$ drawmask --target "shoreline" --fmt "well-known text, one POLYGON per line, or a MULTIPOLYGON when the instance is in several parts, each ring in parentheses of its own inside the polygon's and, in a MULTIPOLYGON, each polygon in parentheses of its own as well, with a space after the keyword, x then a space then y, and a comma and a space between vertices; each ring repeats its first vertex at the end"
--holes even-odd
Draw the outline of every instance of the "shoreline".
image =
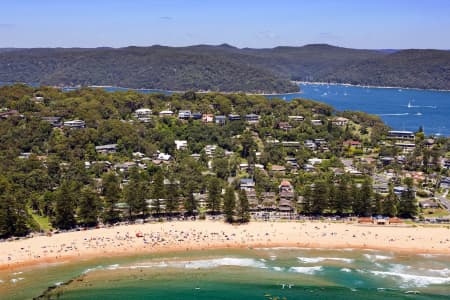
POLYGON ((234 225, 226 224, 221 221, 179 221, 175 222, 138 224, 62 233, 51 236, 39 236, 27 239, 4 242, 0 243, 0 271, 7 271, 43 265, 93 259, 100 256, 117 257, 178 252, 224 249, 244 249, 286 247, 334 249, 344 249, 390 251, 411 254, 437 254, 450 255, 450 229, 446 227, 419 227, 393 226, 389 227, 342 223, 316 222, 254 222, 243 225, 234 225), (138 232, 143 237, 137 237, 138 232))
POLYGON ((393 86, 383 86, 365 85, 351 84, 347 83, 327 82, 322 82, 296 81, 291 81, 296 84, 313 85, 339 85, 353 87, 367 88, 388 89, 399 89, 423 91, 444 92, 450 92, 450 89, 431 89, 415 88, 411 87, 393 86))

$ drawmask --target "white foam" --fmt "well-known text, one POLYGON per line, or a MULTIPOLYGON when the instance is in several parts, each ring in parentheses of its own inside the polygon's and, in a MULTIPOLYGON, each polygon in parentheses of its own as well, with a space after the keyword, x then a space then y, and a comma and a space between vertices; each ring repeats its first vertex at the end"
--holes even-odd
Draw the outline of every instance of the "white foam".
POLYGON ((53 285, 56 286, 60 286, 65 283, 62 282, 57 282, 53 285))
POLYGON ((273 267, 273 270, 279 272, 283 271, 283 268, 281 267, 273 267))
POLYGON ((351 269, 347 268, 343 268, 339 270, 343 272, 350 273, 351 271, 351 269))
POLYGON ((20 278, 12 278, 10 281, 10 282, 15 283, 19 281, 21 281, 25 279, 22 277, 18 277, 20 278))
POLYGON ((218 259, 200 260, 196 261, 192 261, 184 263, 184 267, 188 269, 211 268, 223 266, 232 266, 247 267, 262 268, 266 268, 266 265, 262 262, 254 259, 244 258, 220 258, 218 259))
POLYGON ((312 267, 291 267, 289 270, 289 271, 299 273, 311 275, 315 274, 315 273, 323 270, 323 267, 321 266, 314 266, 312 267))
POLYGON ((435 273, 442 276, 450 277, 450 270, 449 268, 445 268, 443 269, 421 269, 421 270, 432 273, 435 273))
POLYGON ((16 272, 11 274, 15 276, 16 275, 18 275, 24 273, 22 272, 16 272))
POLYGON ((364 254, 364 258, 365 257, 369 260, 373 262, 374 261, 385 260, 389 260, 393 258, 394 257, 384 255, 366 254, 364 254))
POLYGON ((317 263, 325 261, 338 261, 348 263, 352 263, 355 261, 352 259, 344 258, 326 257, 297 257, 297 259, 304 263, 317 263))
POLYGON ((432 284, 444 284, 450 282, 450 277, 442 277, 428 276, 408 274, 402 273, 393 272, 373 271, 369 271, 373 274, 384 278, 387 277, 394 277, 402 279, 403 281, 400 286, 400 287, 404 288, 413 286, 418 287, 425 287, 432 284))
POLYGON ((108 270, 115 270, 119 268, 119 264, 114 264, 110 265, 107 267, 105 268, 108 270))
POLYGON ((0 279, 0 284, 4 283, 4 281, 0 279))

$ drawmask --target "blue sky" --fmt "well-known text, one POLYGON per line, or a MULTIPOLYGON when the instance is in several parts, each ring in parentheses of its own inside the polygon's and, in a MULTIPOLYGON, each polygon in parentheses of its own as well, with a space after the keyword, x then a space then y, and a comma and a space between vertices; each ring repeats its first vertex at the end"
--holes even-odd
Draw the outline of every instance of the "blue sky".
POLYGON ((381 49, 427 48, 450 49, 450 0, 312 0, 308 1, 300 0, 238 0, 122 0, 0 0, 0 47, 96 47, 103 46, 122 47, 131 45, 146 46, 157 44, 175 46, 199 44, 217 44, 226 43, 239 47, 267 48, 282 45, 299 46, 312 43, 325 43, 352 48, 381 49))

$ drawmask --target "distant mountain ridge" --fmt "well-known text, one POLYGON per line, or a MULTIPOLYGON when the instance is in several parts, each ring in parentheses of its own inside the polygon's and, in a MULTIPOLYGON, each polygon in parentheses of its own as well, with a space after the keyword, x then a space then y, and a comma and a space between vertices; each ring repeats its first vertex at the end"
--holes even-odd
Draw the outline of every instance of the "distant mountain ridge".
POLYGON ((227 92, 248 92, 273 93, 296 92, 299 88, 290 81, 316 81, 385 86, 395 86, 430 89, 450 89, 450 52, 445 50, 396 50, 392 49, 370 50, 351 49, 322 44, 315 44, 298 47, 283 46, 265 49, 237 48, 227 44, 217 46, 199 45, 184 47, 172 47, 156 45, 151 47, 99 48, 66 48, 0 49, 0 81, 7 82, 14 81, 66 86, 109 85, 136 88, 149 88, 175 90, 207 90, 227 92))

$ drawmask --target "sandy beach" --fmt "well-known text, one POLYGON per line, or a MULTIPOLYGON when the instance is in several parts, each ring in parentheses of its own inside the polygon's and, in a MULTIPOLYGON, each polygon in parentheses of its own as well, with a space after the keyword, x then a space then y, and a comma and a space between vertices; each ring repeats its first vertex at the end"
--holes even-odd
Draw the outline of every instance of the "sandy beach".
POLYGON ((61 262, 100 256, 131 255, 160 252, 181 251, 221 248, 272 247, 290 247, 325 248, 335 249, 342 248, 371 249, 418 253, 431 253, 450 254, 450 229, 446 227, 380 226, 338 223, 316 222, 253 222, 243 225, 231 225, 218 221, 183 221, 177 222, 155 223, 128 225, 64 233, 6 242, 0 242, 0 269, 11 269, 38 264, 61 262))

